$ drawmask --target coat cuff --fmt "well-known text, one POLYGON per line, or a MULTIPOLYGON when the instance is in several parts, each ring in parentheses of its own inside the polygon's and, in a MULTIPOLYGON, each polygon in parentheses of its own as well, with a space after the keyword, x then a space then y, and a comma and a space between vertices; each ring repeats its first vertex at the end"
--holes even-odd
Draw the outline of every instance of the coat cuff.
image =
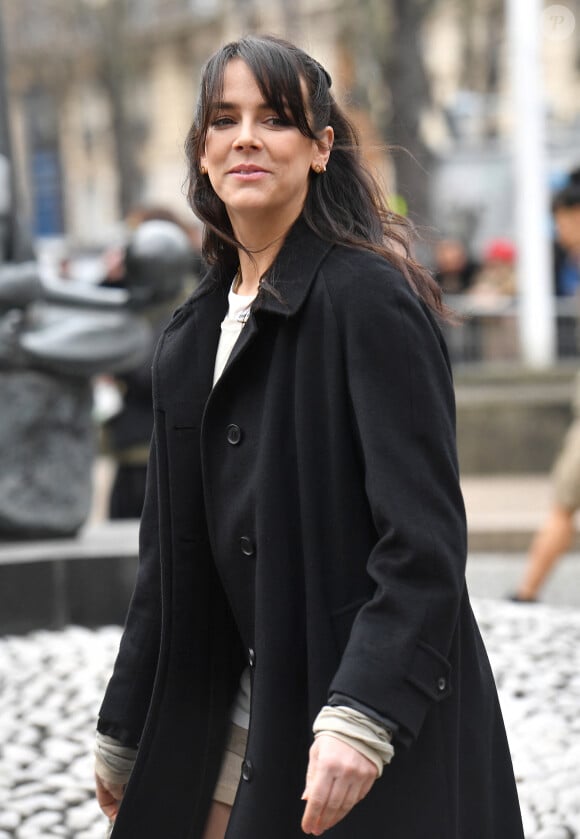
POLYGON ((97 732, 102 735, 105 735, 114 739, 122 746, 130 748, 137 748, 139 744, 135 740, 134 736, 125 728, 100 717, 97 723, 97 732))
POLYGON ((393 738, 399 733, 399 726, 392 720, 382 715, 374 709, 351 697, 341 693, 333 692, 330 696, 327 704, 332 707, 336 707, 341 705, 349 707, 365 715, 375 722, 381 725, 390 733, 393 738))
POLYGON ((95 742, 95 764, 96 773, 105 783, 123 786, 127 784, 137 757, 137 749, 124 746, 114 738, 97 732, 95 742))
POLYGON ((381 777, 384 765, 389 764, 394 755, 394 749, 391 743, 392 735, 384 726, 376 722, 363 713, 348 706, 331 706, 327 705, 322 708, 314 722, 313 727, 315 738, 325 735, 337 738, 353 748, 374 764, 377 770, 377 777, 381 777))
POLYGON ((400 689, 390 685, 388 681, 375 678, 375 669, 367 665, 347 649, 337 673, 330 686, 331 696, 339 695, 350 696, 353 684, 357 688, 354 700, 363 707, 366 703, 361 703, 360 696, 372 702, 367 706, 372 714, 374 707, 379 706, 374 712, 379 718, 393 720, 398 727, 395 738, 405 745, 410 745, 417 737, 426 715, 432 705, 449 697, 452 691, 450 674, 451 668, 447 659, 426 643, 418 641, 400 689))

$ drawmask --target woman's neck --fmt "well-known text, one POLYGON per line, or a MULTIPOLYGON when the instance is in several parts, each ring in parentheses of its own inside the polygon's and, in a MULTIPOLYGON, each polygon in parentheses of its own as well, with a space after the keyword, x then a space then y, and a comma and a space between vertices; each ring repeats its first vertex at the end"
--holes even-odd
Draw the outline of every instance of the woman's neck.
POLYGON ((241 230, 234 230, 237 239, 247 247, 249 254, 240 248, 238 252, 240 269, 234 291, 242 295, 253 295, 257 293, 261 278, 271 266, 278 254, 288 231, 288 226, 280 232, 268 231, 268 237, 262 234, 256 235, 255 228, 246 235, 241 230))
POLYGON ((277 255, 278 249, 274 253, 268 254, 268 258, 264 258, 263 252, 254 256, 254 261, 243 251, 239 250, 239 267, 234 286, 234 290, 237 294, 244 295, 255 295, 258 290, 261 278, 265 274, 277 255))

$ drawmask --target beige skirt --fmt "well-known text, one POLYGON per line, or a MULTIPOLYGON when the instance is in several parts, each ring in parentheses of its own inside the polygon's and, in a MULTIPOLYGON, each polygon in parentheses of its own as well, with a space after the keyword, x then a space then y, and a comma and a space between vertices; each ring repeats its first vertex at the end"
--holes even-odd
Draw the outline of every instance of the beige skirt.
POLYGON ((220 772, 213 796, 213 800, 232 806, 235 798, 241 774, 243 760, 247 743, 247 730, 232 723, 220 772))

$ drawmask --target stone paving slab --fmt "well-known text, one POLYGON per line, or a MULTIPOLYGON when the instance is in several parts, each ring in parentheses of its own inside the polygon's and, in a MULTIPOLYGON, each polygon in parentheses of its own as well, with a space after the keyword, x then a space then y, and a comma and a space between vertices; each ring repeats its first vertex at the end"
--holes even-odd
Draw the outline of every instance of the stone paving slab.
MULTIPOLYGON (((461 482, 467 517, 470 552, 488 553, 497 552, 506 553, 527 551, 533 536, 544 520, 550 508, 553 496, 553 486, 549 475, 517 475, 464 476, 461 482)), ((580 551, 580 530, 575 535, 573 550, 580 551)))
MULTIPOLYGON (((71 626, 60 632, 45 631, 0 638, 0 839, 104 839, 108 827, 93 798, 92 751, 94 721, 121 635, 118 626, 92 630, 71 626)), ((580 611, 543 605, 527 606, 477 598, 474 603, 499 688, 518 784, 527 839, 580 839, 580 611)))
MULTIPOLYGON (((491 553, 479 554, 469 554, 466 569, 467 580, 470 592, 478 597, 493 599, 504 599, 510 594, 516 591, 523 574, 527 559, 525 554, 517 553, 491 553)), ((546 605, 580 608, 580 553, 565 554, 554 569, 540 592, 539 599, 546 605)))

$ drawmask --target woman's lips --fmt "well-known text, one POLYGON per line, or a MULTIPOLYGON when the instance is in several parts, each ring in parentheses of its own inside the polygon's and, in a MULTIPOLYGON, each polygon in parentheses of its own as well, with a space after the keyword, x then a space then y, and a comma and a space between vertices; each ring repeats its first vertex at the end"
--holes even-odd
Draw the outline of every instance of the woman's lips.
POLYGON ((250 181, 259 180, 270 173, 266 170, 256 167, 235 167, 234 169, 230 170, 228 174, 233 175, 236 179, 240 179, 244 181, 250 181))

